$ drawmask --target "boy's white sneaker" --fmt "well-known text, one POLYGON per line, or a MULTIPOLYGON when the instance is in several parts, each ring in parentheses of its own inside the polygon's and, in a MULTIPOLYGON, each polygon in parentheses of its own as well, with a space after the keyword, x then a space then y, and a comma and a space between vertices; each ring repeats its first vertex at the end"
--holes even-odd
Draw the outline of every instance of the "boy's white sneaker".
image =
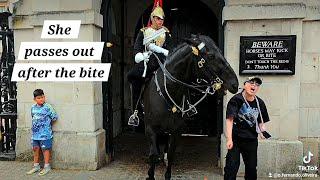
POLYGON ((41 176, 45 175, 51 171, 51 167, 49 165, 48 167, 44 167, 39 173, 38 175, 41 176))
POLYGON ((34 166, 31 170, 26 173, 29 175, 30 175, 36 172, 40 171, 40 165, 38 166, 34 166))

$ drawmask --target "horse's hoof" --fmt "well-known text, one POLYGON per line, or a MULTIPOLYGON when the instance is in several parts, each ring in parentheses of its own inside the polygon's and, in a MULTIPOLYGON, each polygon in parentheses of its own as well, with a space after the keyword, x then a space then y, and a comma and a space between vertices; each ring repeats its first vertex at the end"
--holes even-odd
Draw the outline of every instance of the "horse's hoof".
POLYGON ((170 180, 171 178, 171 171, 166 171, 165 176, 165 180, 170 180))

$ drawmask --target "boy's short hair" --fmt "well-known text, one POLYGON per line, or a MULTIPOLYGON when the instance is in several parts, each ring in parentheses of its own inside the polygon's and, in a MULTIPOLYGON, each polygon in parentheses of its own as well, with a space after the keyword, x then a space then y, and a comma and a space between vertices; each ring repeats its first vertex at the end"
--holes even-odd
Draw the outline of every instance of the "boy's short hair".
POLYGON ((37 89, 35 90, 34 90, 33 94, 34 98, 38 96, 40 96, 44 95, 44 93, 42 89, 37 89))

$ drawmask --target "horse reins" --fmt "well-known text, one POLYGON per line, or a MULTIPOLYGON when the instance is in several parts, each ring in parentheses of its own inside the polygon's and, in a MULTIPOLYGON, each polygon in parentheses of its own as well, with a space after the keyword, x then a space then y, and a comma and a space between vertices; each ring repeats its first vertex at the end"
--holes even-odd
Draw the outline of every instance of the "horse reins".
MULTIPOLYGON (((181 111, 182 115, 182 116, 189 111, 195 108, 200 102, 204 100, 207 95, 209 94, 213 95, 214 94, 216 90, 220 89, 221 85, 224 82, 217 76, 216 80, 214 80, 212 84, 206 85, 192 85, 179 80, 171 75, 171 73, 166 69, 165 64, 162 63, 159 58, 154 52, 153 54, 156 58, 161 69, 164 75, 164 85, 165 91, 170 100, 174 105, 171 110, 174 114, 177 110, 176 108, 177 108, 181 111), (184 103, 185 95, 183 95, 182 106, 182 107, 177 104, 170 95, 170 94, 167 89, 167 85, 166 80, 167 78, 173 82, 189 88, 194 89, 204 94, 196 103, 192 104, 191 105, 188 101, 189 107, 187 110, 184 110, 184 103), (205 91, 199 88, 202 87, 207 87, 205 91), (212 88, 212 92, 210 92, 211 90, 212 88)), ((192 46, 192 53, 197 56, 201 57, 201 60, 197 63, 199 68, 201 69, 204 65, 205 61, 203 57, 199 54, 199 51, 206 45, 202 42, 196 47, 192 46)), ((169 107, 171 106, 161 91, 157 78, 157 74, 155 71, 155 79, 154 79, 159 95, 164 99, 166 103, 169 107)))

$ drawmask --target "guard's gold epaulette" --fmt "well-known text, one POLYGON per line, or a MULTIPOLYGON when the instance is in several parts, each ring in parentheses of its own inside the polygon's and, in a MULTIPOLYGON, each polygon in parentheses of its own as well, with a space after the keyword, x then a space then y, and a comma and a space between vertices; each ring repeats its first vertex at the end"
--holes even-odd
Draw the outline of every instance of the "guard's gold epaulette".
MULTIPOLYGON (((150 27, 148 27, 144 27, 139 30, 143 32, 148 28, 150 27)), ((169 29, 164 26, 163 27, 168 34, 170 32, 169 29)))
POLYGON ((139 30, 143 32, 148 28, 148 27, 144 27, 139 30))

